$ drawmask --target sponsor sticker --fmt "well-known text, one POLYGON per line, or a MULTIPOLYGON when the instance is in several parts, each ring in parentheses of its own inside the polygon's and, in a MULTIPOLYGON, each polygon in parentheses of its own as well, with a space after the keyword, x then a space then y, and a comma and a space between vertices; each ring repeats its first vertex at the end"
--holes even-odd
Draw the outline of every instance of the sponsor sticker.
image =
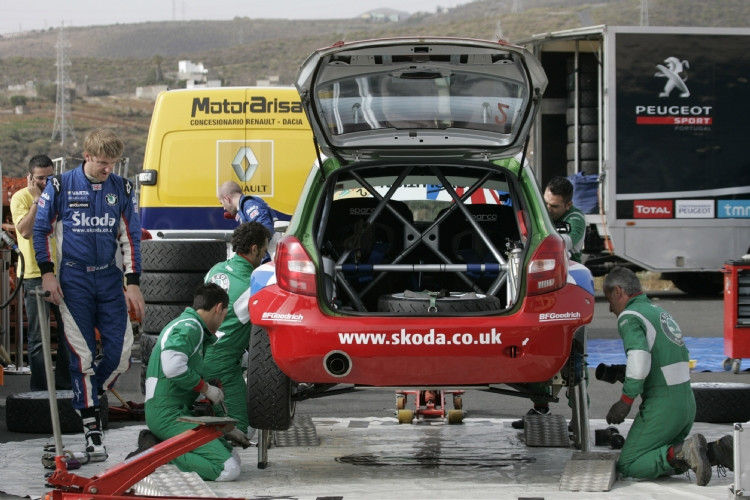
POLYGON ((673 200, 635 200, 633 207, 633 218, 640 218, 659 219, 666 218, 672 218, 673 214, 673 200))
POLYGON ((715 218, 715 205, 713 200, 676 200, 675 205, 675 218, 715 218))
POLYGON ((302 314, 287 313, 269 312, 267 311, 262 314, 262 320, 270 320, 284 322, 293 322, 297 323, 302 322, 304 318, 302 314))
POLYGON ((719 200, 717 203, 717 218, 750 218, 750 200, 719 200))

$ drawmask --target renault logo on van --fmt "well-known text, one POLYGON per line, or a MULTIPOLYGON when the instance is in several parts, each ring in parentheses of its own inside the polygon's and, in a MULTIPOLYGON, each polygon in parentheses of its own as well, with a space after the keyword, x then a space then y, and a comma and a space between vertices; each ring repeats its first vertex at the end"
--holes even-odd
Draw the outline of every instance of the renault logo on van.
POLYGON ((248 147, 243 147, 239 149, 232 162, 232 166, 239 179, 244 182, 250 181, 254 174, 258 166, 258 161, 252 149, 248 147), (246 161, 246 167, 245 164, 245 159, 246 161))

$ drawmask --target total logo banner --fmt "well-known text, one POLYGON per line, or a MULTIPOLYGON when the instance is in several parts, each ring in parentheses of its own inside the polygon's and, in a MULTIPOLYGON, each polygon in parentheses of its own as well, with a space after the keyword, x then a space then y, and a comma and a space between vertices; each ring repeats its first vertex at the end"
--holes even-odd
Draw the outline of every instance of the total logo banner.
POLYGON ((659 219, 682 218, 715 218, 715 205, 713 200, 635 200, 633 207, 633 217, 637 219, 659 219))
POLYGON ((696 200, 633 200, 633 218, 640 219, 652 219, 687 218, 693 219, 700 218, 750 218, 750 200, 725 200, 700 199, 696 200))

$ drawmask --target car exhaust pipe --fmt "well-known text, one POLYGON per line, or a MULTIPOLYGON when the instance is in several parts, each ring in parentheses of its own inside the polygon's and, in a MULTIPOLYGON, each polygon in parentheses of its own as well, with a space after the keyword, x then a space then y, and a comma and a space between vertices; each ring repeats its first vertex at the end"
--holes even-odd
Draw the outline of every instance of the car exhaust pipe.
POLYGON ((344 351, 332 351, 326 355, 324 359, 324 366, 327 373, 335 377, 344 377, 350 373, 352 365, 351 359, 344 351))

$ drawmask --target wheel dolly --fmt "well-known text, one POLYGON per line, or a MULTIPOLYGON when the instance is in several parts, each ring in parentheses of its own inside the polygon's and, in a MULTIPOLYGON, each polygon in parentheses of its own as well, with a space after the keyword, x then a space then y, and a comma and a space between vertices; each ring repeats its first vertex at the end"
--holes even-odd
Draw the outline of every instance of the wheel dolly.
POLYGON ((448 424, 460 424, 463 420, 463 413, 462 398, 463 390, 451 390, 428 389, 424 390, 402 390, 396 391, 397 397, 396 403, 397 413, 399 423, 412 423, 415 417, 443 419, 447 417, 448 424), (454 409, 446 411, 445 394, 452 394, 454 409), (405 409, 408 395, 413 395, 415 399, 415 410, 405 409))
MULTIPOLYGON (((132 495, 127 493, 136 483, 148 476, 161 466, 175 458, 223 435, 225 427, 234 426, 237 420, 226 417, 183 417, 177 420, 196 424, 196 427, 162 442, 106 470, 100 475, 87 478, 68 472, 64 453, 55 390, 49 390, 50 409, 55 445, 55 470, 47 479, 48 484, 56 489, 45 496, 45 500, 72 500, 153 498, 157 497, 132 495)), ((45 316, 44 297, 50 294, 37 287, 31 294, 36 295, 38 310, 41 314, 40 323, 47 381, 48 387, 54 387, 54 378, 51 357, 49 322, 45 316)))

